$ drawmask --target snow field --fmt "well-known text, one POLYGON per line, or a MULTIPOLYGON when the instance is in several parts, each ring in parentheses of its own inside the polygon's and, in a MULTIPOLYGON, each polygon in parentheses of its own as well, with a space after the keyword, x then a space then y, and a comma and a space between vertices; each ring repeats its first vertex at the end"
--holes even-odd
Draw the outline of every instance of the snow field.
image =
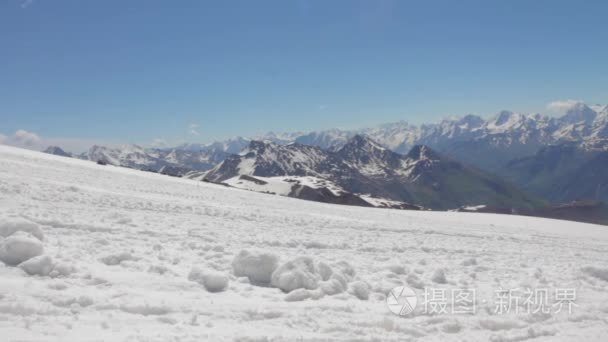
POLYGON ((2 245, 7 256, 0 264, 0 336, 7 340, 72 341, 294 341, 529 341, 604 341, 608 331, 608 230, 602 226, 534 218, 485 214, 400 211, 329 205, 239 190, 192 181, 53 156, 0 146, 0 232, 2 245), (392 314, 385 304, 386 295, 395 285, 413 287, 421 297, 424 288, 476 288, 478 308, 474 314, 419 314, 403 317, 392 314), (494 313, 494 290, 522 288, 576 288, 577 305, 573 313, 494 313))

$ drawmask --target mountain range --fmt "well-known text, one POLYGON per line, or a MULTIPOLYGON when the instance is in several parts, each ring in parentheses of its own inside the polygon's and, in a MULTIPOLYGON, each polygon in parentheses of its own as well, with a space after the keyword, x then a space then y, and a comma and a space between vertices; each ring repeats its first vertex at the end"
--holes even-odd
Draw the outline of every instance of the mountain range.
MULTIPOLYGON (((427 146, 421 145, 414 146, 406 156, 396 153, 380 145, 365 135, 354 135, 339 150, 331 151, 315 146, 294 143, 286 145, 280 145, 270 142, 252 141, 248 147, 238 155, 232 155, 205 174, 205 179, 214 182, 223 182, 234 186, 247 188, 244 181, 257 183, 258 187, 257 191, 265 191, 262 182, 269 185, 266 191, 270 192, 277 187, 277 177, 285 182, 292 177, 305 177, 323 181, 315 188, 338 189, 344 193, 350 193, 365 199, 378 198, 391 201, 418 205, 423 207, 442 210, 481 203, 501 207, 532 207, 541 205, 541 201, 525 194, 513 186, 497 177, 473 167, 467 166, 437 153, 427 146)), ((302 198, 298 192, 288 187, 287 195, 302 198)), ((300 186, 300 184, 292 182, 293 186, 300 186)))
MULTIPOLYGON (((171 148, 145 148, 133 145, 112 148, 96 146, 76 157, 116 165, 199 179, 222 182, 261 191, 277 192, 295 197, 319 198, 326 201, 352 202, 353 198, 332 198, 338 194, 354 194, 368 198, 366 202, 382 203, 386 206, 415 206, 445 209, 454 205, 475 203, 488 205, 527 206, 538 203, 537 197, 552 203, 562 203, 581 199, 608 200, 608 106, 576 103, 560 117, 502 111, 487 119, 471 114, 458 118, 445 119, 436 124, 412 125, 404 121, 356 130, 333 129, 306 133, 270 133, 253 139, 240 137, 208 144, 185 144, 171 148), (498 196, 491 196, 485 191, 500 183, 498 196), (513 197, 512 201, 497 198, 506 193, 513 197), (512 184, 529 194, 522 197, 512 184), (469 202, 461 201, 465 193, 469 202), (477 198, 471 196, 478 193, 484 195, 477 198)), ((72 155, 53 146, 47 152, 60 155, 72 155)))

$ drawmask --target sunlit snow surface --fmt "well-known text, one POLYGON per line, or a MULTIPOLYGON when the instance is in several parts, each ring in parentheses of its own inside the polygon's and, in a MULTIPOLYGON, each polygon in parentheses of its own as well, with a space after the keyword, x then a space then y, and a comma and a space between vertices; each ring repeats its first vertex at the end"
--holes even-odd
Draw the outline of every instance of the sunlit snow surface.
POLYGON ((448 341, 605 341, 608 334, 608 227, 525 217, 467 213, 403 211, 330 205, 258 193, 198 182, 0 146, 0 224, 22 217, 37 224, 44 234, 44 253, 68 272, 51 276, 29 276, 20 268, 0 264, 0 340, 5 341, 268 341, 448 341), (297 256, 310 256, 332 267, 345 261, 357 272, 352 281, 363 281, 371 287, 370 299, 364 301, 347 291, 330 296, 291 302, 280 289, 252 285, 233 275, 232 262, 235 255, 246 248, 259 248, 280 257, 279 265, 297 256), (384 295, 396 285, 415 287, 421 303, 424 291, 411 284, 436 289, 476 289, 477 302, 474 314, 418 312, 405 318, 389 312, 384 295), (501 288, 576 289, 576 305, 571 312, 535 314, 511 310, 504 314, 495 314, 494 292, 501 288), (229 277, 228 289, 213 294, 187 276, 194 267, 229 277), (438 269, 443 269, 447 283, 436 282, 438 269))

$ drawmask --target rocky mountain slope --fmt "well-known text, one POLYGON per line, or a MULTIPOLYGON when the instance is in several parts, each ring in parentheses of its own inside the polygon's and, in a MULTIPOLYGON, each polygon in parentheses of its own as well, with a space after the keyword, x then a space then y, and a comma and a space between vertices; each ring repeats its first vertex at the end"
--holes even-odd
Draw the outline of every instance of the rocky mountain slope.
MULTIPOLYGON (((111 164, 181 176, 187 174, 192 178, 204 178, 205 172, 225 160, 221 175, 226 179, 242 174, 234 166, 240 157, 229 157, 246 149, 247 154, 260 148, 260 154, 276 155, 277 159, 259 160, 256 171, 258 176, 328 174, 338 175, 348 188, 359 193, 370 193, 380 197, 413 200, 424 198, 427 204, 434 195, 408 188, 408 181, 401 185, 390 182, 402 180, 395 172, 405 172, 398 164, 403 162, 391 155, 390 150, 404 155, 417 145, 428 146, 443 156, 506 178, 515 184, 551 201, 570 201, 582 198, 605 199, 604 181, 600 171, 608 167, 604 159, 596 155, 605 148, 608 137, 608 106, 576 103, 560 117, 551 117, 539 114, 525 114, 503 111, 488 119, 473 115, 443 120, 437 124, 415 125, 399 122, 358 130, 343 130, 335 129, 306 133, 269 133, 254 140, 238 137, 209 144, 186 144, 170 149, 143 148, 135 145, 112 148, 95 146, 79 157, 111 164), (370 137, 379 148, 385 148, 388 152, 370 153, 368 157, 375 158, 373 163, 349 159, 348 152, 352 139, 359 135, 370 137), (555 168, 552 159, 560 148, 565 153, 563 166, 555 168), (568 146, 575 146, 578 156, 570 156, 568 146), (553 185, 559 182, 559 188, 553 185)), ((447 168, 453 173, 449 178, 447 173, 442 178, 463 181, 453 169, 447 168)), ((50 148, 47 152, 60 155, 70 155, 59 148, 50 148)), ((444 183, 441 193, 446 194, 448 186, 444 183)), ((444 207, 439 203, 433 202, 432 207, 444 207)), ((432 188, 433 181, 428 179, 427 187, 432 188)), ((469 167, 469 174, 480 172, 469 167)), ((471 189, 483 189, 474 185, 471 189)), ((245 164, 238 167, 248 168, 245 164)))
POLYGON ((509 184, 495 177, 442 156, 426 146, 416 146, 406 155, 401 155, 383 147, 366 136, 356 135, 337 151, 333 152, 313 146, 299 144, 279 145, 268 142, 252 141, 247 149, 239 155, 232 155, 205 175, 206 180, 214 182, 232 182, 243 175, 255 177, 281 177, 288 176, 311 177, 324 180, 347 192, 359 195, 371 195, 389 200, 400 201, 435 209, 448 209, 470 204, 488 204, 506 206, 532 207, 541 204, 537 200, 522 193, 509 184))
POLYGON ((508 163, 500 173, 506 178, 528 190, 553 202, 558 203, 581 199, 588 199, 608 201, 608 140, 597 140, 590 144, 581 144, 577 142, 571 142, 554 145, 543 148, 535 155, 514 160, 508 163))

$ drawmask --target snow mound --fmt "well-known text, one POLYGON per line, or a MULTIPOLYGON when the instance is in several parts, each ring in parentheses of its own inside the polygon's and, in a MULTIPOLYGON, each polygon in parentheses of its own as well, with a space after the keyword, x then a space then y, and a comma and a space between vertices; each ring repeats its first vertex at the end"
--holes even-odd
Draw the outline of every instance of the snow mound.
POLYGON ((54 266, 53 261, 51 257, 47 255, 41 255, 32 258, 20 264, 19 265, 19 269, 20 268, 30 275, 48 276, 53 270, 54 266))
MULTIPOLYGON (((315 300, 319 299, 325 296, 332 296, 345 292, 349 287, 349 282, 354 278, 354 271, 348 263, 344 262, 340 262, 335 265, 336 269, 335 271, 327 264, 323 262, 316 263, 311 257, 300 256, 295 258, 280 266, 272 275, 271 285, 288 293, 284 301, 301 301, 309 298, 315 300)), ((369 290, 365 282, 362 287, 360 284, 355 284, 356 292, 361 296, 367 298, 369 295, 369 290), (367 290, 367 295, 363 294, 367 290)))
POLYGON ((319 282, 322 278, 318 268, 315 264, 313 259, 309 257, 300 256, 283 264, 272 273, 271 280, 271 285, 280 289, 286 292, 290 292, 294 290, 302 288, 307 289, 315 289, 319 286, 319 282))
POLYGON ((193 268, 188 276, 188 280, 197 282, 205 287, 206 290, 210 292, 219 292, 224 291, 228 287, 229 279, 228 275, 215 271, 211 271, 209 270, 203 271, 197 268, 193 268))
POLYGON ((232 264, 234 275, 238 277, 248 277, 251 283, 256 284, 269 284, 271 281, 271 277, 273 273, 277 268, 279 259, 276 255, 266 252, 255 250, 249 250, 241 250, 235 257, 232 264))
POLYGON ((11 235, 0 242, 0 261, 1 261, 10 266, 15 266, 23 262, 32 258, 43 254, 44 249, 41 241, 36 238, 31 234, 19 231, 11 235))
POLYGON ((42 231, 39 226, 35 223, 20 217, 9 217, 7 218, 0 219, 0 236, 7 237, 19 231, 29 233, 41 241, 45 239, 42 231))

